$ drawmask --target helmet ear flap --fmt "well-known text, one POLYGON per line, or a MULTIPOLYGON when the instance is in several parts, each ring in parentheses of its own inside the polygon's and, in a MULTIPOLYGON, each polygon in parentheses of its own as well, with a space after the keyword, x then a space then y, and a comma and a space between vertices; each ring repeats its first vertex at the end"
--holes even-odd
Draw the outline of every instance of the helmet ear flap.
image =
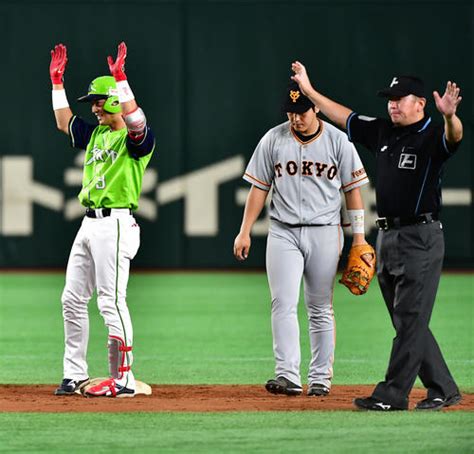
POLYGON ((120 113, 121 111, 121 106, 119 101, 118 96, 109 96, 103 106, 103 108, 106 112, 114 114, 116 113, 120 113))

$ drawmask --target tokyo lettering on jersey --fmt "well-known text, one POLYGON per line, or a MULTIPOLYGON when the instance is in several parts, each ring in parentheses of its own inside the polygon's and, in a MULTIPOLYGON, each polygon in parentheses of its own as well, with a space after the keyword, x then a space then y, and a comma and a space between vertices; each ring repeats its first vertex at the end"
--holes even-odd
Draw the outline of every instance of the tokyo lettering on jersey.
POLYGON ((69 124, 69 132, 72 146, 86 151, 83 176, 82 187, 78 197, 83 206, 91 208, 129 208, 133 210, 137 210, 143 175, 155 148, 155 139, 151 130, 147 127, 145 136, 140 143, 136 144, 130 139, 126 128, 114 131, 108 126, 95 126, 87 123, 79 117, 73 116, 69 124))
POLYGON ((248 165, 243 178, 258 188, 266 191, 273 190, 270 208, 270 218, 291 225, 340 225, 341 196, 340 189, 346 192, 368 183, 368 178, 355 148, 349 141, 346 135, 330 124, 319 119, 319 131, 313 139, 303 143, 292 130, 288 121, 269 130, 259 142, 248 165))

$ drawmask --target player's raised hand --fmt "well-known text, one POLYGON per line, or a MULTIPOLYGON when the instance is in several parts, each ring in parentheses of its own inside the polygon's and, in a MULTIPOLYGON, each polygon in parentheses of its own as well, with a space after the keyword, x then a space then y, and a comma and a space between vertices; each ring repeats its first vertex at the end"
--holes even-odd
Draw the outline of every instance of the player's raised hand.
POLYGON ((433 96, 438 110, 442 115, 449 118, 453 116, 456 112, 458 106, 462 99, 459 95, 460 89, 454 82, 448 81, 447 83, 445 92, 441 98, 440 94, 436 91, 433 92, 433 96))
POLYGON ((250 235, 239 233, 235 239, 234 244, 234 256, 240 261, 247 259, 250 250, 251 242, 250 235))
POLYGON ((121 42, 118 47, 117 56, 114 62, 113 56, 108 56, 107 60, 110 72, 114 77, 117 82, 120 81, 127 80, 127 77, 125 73, 125 62, 127 54, 127 47, 125 43, 121 42))
POLYGON ((51 60, 49 69, 50 73, 51 82, 56 85, 63 84, 63 76, 65 71, 67 60, 67 49, 65 45, 61 44, 57 44, 51 52, 51 60))
POLYGON ((293 62, 291 67, 294 74, 291 79, 298 83, 300 89, 306 97, 311 92, 313 88, 309 79, 305 66, 299 61, 293 62))

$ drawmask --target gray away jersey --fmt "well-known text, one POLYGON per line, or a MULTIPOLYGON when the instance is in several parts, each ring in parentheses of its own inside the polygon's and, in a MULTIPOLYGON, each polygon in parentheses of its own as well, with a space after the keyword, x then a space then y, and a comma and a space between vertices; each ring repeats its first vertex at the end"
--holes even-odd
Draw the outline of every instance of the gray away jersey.
POLYGON ((247 181, 258 188, 267 191, 273 189, 270 210, 270 217, 284 223, 292 225, 302 224, 311 225, 340 225, 341 194, 340 189, 346 192, 368 183, 368 178, 355 148, 345 134, 330 124, 319 119, 320 131, 310 142, 304 143, 293 133, 288 121, 269 130, 261 139, 254 152, 243 177, 247 181))

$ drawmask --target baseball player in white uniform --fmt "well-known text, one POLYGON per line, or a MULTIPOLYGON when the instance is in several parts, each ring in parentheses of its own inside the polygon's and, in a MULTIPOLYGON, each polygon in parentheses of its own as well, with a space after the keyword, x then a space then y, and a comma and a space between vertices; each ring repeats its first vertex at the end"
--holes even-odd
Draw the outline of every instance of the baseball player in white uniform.
POLYGON ((365 244, 363 205, 359 187, 369 182, 356 150, 345 134, 317 117, 318 110, 310 100, 303 95, 295 82, 290 82, 282 109, 286 113, 289 120, 269 130, 259 142, 247 167, 243 178, 252 185, 246 202, 241 229, 234 242, 234 254, 239 261, 248 258, 251 243, 250 232, 264 205, 268 194, 272 190, 269 212, 271 221, 267 241, 266 266, 271 295, 271 318, 273 338, 273 350, 276 363, 275 378, 266 382, 266 390, 276 394, 297 395, 301 394, 299 326, 297 316, 301 279, 304 278, 304 298, 308 315, 311 352, 308 379, 308 396, 325 396, 330 392, 335 348, 335 325, 332 298, 337 267, 343 244, 343 233, 341 227, 341 189, 344 194, 353 232, 353 244, 365 244))
POLYGON ((90 102, 92 113, 97 117, 98 125, 89 124, 73 114, 69 106, 63 84, 63 77, 67 60, 66 46, 59 44, 51 52, 50 74, 53 87, 52 95, 53 107, 58 129, 69 136, 73 147, 85 150, 85 156, 82 188, 78 197, 85 210, 85 216, 73 244, 67 265, 66 282, 62 296, 65 338, 64 373, 62 382, 54 394, 61 396, 70 395, 88 383, 89 379, 86 357, 89 333, 88 302, 96 289, 98 306, 108 331, 109 369, 110 378, 88 389, 85 393, 90 396, 123 397, 133 397, 136 391, 134 374, 131 369, 133 358, 132 354, 133 336, 132 322, 126 300, 126 294, 130 263, 139 249, 140 229, 131 212, 137 209, 143 175, 155 147, 154 135, 147 125, 145 115, 136 102, 127 80, 124 69, 127 49, 124 43, 120 43, 116 60, 108 58, 109 68, 112 76, 101 76, 91 82, 87 94, 78 100, 82 102, 90 102))

